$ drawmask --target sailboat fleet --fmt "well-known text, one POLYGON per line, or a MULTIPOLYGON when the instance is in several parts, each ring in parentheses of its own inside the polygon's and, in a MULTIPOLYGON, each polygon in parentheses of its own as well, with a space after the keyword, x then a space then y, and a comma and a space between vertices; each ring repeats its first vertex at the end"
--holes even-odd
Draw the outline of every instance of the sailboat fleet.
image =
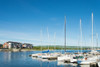
MULTIPOLYGON (((41 47, 41 51, 42 51, 41 53, 33 54, 30 56, 43 59, 51 60, 55 59, 59 62, 65 62, 76 63, 82 65, 88 65, 92 63, 98 63, 98 66, 100 67, 100 54, 98 51, 97 52, 95 48, 94 50, 94 46, 93 42, 94 44, 93 39, 93 12, 92 14, 92 47, 91 52, 83 53, 82 48, 82 21, 80 18, 80 40, 81 52, 76 53, 78 54, 72 53, 67 53, 66 50, 66 16, 65 16, 64 31, 64 44, 65 50, 64 54, 60 53, 55 53, 57 52, 51 53, 49 53, 49 44, 48 46, 48 50, 47 51, 43 51, 45 52, 43 53, 42 48, 42 46, 41 47)), ((48 41, 49 39, 49 34, 48 29, 47 27, 48 41)), ((96 34, 97 38, 98 41, 98 34, 96 34)), ((54 33, 54 40, 56 36, 55 35, 54 33)), ((41 38, 42 36, 42 31, 41 33, 41 38)), ((41 44, 42 45, 42 40, 41 39, 41 44)), ((98 42, 97 43, 98 45, 98 42)))

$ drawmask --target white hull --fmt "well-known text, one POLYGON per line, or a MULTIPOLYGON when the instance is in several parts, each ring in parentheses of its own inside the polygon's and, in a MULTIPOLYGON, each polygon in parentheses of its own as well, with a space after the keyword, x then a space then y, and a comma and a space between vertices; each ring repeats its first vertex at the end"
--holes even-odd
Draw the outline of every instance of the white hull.
POLYGON ((73 63, 77 63, 77 60, 75 55, 71 55, 70 62, 73 63))
POLYGON ((48 55, 46 56, 42 56, 43 59, 53 58, 57 58, 57 56, 52 56, 48 55))
POLYGON ((41 57, 44 59, 57 59, 57 57, 58 57, 62 54, 58 53, 52 53, 50 54, 46 54, 41 57))
POLYGON ((70 59, 70 62, 73 63, 77 63, 77 59, 70 59))
POLYGON ((90 67, 90 65, 80 65, 80 67, 90 67))
POLYGON ((38 57, 38 54, 32 54, 32 57, 38 57))
POLYGON ((98 62, 98 66, 100 67, 100 62, 98 62))
POLYGON ((88 65, 92 63, 93 63, 97 62, 93 60, 82 60, 84 61, 79 61, 76 63, 83 65, 88 65))
POLYGON ((40 53, 36 53, 38 54, 32 54, 32 57, 40 58, 46 54, 40 53))
POLYGON ((65 61, 70 60, 70 56, 68 55, 64 55, 59 57, 56 59, 59 61, 65 61))

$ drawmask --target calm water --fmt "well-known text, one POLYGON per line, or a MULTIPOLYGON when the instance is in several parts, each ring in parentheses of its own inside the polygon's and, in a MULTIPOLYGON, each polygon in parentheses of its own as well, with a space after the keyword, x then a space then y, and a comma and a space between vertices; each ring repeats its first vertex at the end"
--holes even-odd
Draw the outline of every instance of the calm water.
MULTIPOLYGON (((0 52, 0 67, 89 67, 87 66, 80 66, 76 64, 70 64, 66 63, 66 64, 60 62, 54 61, 41 61, 37 59, 33 59, 30 57, 29 56, 29 55, 34 53, 38 53, 41 51, 29 51, 27 52, 0 52)), ((73 51, 68 51, 71 52, 73 51)), ((59 52, 58 50, 57 52, 59 52)))

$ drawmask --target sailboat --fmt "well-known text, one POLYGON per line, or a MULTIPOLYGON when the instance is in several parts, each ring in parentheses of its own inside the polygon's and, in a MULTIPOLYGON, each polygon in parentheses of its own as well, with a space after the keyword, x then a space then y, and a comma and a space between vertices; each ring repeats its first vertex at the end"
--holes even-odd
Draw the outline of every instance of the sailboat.
POLYGON ((62 53, 56 52, 56 31, 54 34, 54 52, 52 53, 50 53, 58 57, 62 55, 60 54, 62 53))
POLYGON ((38 58, 40 58, 44 55, 47 53, 42 53, 42 48, 43 43, 42 42, 43 42, 42 37, 43 39, 42 31, 41 29, 40 33, 41 41, 41 53, 39 55, 38 53, 38 58))
MULTIPOLYGON (((98 52, 94 50, 93 47, 94 47, 93 44, 93 12, 92 14, 92 51, 90 52, 91 54, 91 56, 90 56, 85 57, 84 55, 84 58, 78 60, 78 64, 85 64, 83 65, 88 64, 92 63, 97 62, 98 57, 97 56, 92 54, 93 53, 98 52)), ((87 55, 88 55, 88 54, 87 53, 87 55)))
POLYGON ((98 52, 94 50, 94 46, 93 42, 94 44, 93 39, 93 12, 92 15, 92 48, 91 53, 93 53, 98 52))
MULTIPOLYGON (((39 58, 44 58, 48 56, 49 54, 49 44, 48 46, 48 50, 44 51, 42 49, 42 30, 40 31, 41 43, 41 53, 33 54, 32 53, 32 57, 39 58)), ((49 33, 48 35, 48 40, 49 38, 49 33)), ((47 31, 48 33, 48 29, 47 27, 47 31)))
MULTIPOLYGON (((50 56, 49 51, 49 43, 48 46, 48 50, 42 52, 45 53, 47 53, 41 57, 43 58, 41 59, 48 59, 49 54, 50 56)), ((48 26, 47 29, 48 40, 49 42, 49 37, 48 26)))
POLYGON ((63 54, 59 57, 56 59, 59 61, 69 61, 70 59, 70 55, 66 54, 66 15, 65 17, 65 24, 64 25, 65 29, 64 34, 65 40, 64 38, 65 42, 64 44, 65 46, 65 54, 63 54))
POLYGON ((40 31, 41 43, 41 53, 33 54, 32 53, 32 57, 39 58, 43 57, 42 56, 42 55, 46 55, 42 53, 42 30, 40 31))
MULTIPOLYGON (((49 44, 48 47, 48 51, 44 51, 47 53, 41 57, 43 58, 41 59, 49 59, 47 60, 57 59, 58 54, 57 56, 57 54, 49 53, 49 44)), ((49 41, 49 35, 48 28, 47 29, 48 39, 49 41)))
POLYGON ((82 52, 82 33, 81 22, 81 18, 80 20, 80 38, 81 42, 80 40, 81 48, 81 53, 78 52, 78 55, 73 54, 70 59, 70 62, 75 63, 77 63, 78 59, 78 58, 83 57, 82 52))

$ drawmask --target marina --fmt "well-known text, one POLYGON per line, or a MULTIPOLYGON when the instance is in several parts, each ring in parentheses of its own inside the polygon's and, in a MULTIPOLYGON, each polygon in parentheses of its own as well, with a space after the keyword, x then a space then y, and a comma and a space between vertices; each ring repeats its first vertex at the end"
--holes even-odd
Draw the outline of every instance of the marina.
MULTIPOLYGON (((55 59, 58 63, 58 65, 63 64, 71 63, 79 65, 93 65, 91 66, 95 65, 94 66, 96 65, 96 67, 99 66, 100 59, 100 55, 99 51, 96 55, 96 53, 92 53, 87 51, 87 53, 81 55, 77 55, 75 56, 74 54, 74 56, 70 53, 69 52, 70 58, 65 59, 66 57, 63 58, 63 60, 58 60, 59 57, 56 58, 58 59, 56 59, 53 57, 49 57, 49 58, 47 56, 47 58, 41 58, 41 60, 42 62, 42 59, 45 60, 43 59, 48 59, 45 61, 49 61, 51 60, 49 59, 50 58, 53 58, 51 59, 53 61, 55 61, 55 59)), ((34 59, 38 59, 39 60, 37 56, 37 58, 35 57, 34 59)), ((64 55, 63 53, 62 55, 64 55)), ((60 54, 59 56, 61 56, 60 54)))
MULTIPOLYGON (((79 35, 80 39, 80 43, 77 48, 78 49, 80 48, 80 50, 71 50, 66 49, 67 45, 66 44, 67 39, 66 34, 66 30, 67 32, 66 27, 67 29, 66 24, 66 17, 65 15, 64 30, 64 50, 58 50, 54 49, 56 48, 56 46, 52 46, 54 47, 53 50, 50 50, 50 46, 48 43, 47 48, 48 48, 47 50, 43 50, 43 34, 41 29, 40 34, 41 40, 41 47, 40 45, 41 50, 39 51, 29 51, 27 52, 23 50, 26 48, 30 50, 32 50, 33 47, 32 44, 26 43, 22 43, 9 41, 5 43, 4 43, 3 47, 7 49, 2 49, 0 53, 2 54, 2 52, 6 53, 4 52, 7 51, 8 57, 6 58, 10 59, 8 58, 10 54, 22 53, 23 54, 24 52, 27 53, 29 52, 31 54, 26 55, 31 59, 31 61, 33 60, 41 62, 41 64, 45 62, 49 63, 53 63, 51 62, 55 63, 55 66, 63 66, 61 67, 65 66, 74 67, 72 66, 79 67, 85 67, 83 66, 87 65, 87 67, 100 67, 100 52, 98 48, 98 47, 94 47, 93 30, 93 12, 91 16, 92 16, 92 40, 91 38, 92 42, 91 43, 92 47, 88 50, 83 50, 83 34, 82 36, 83 32, 82 25, 82 21, 80 18, 80 37, 79 35)), ((48 26, 47 29, 48 41, 50 41, 50 38, 48 26)), ((56 45, 56 35, 54 32, 54 42, 56 45)), ((96 34, 97 46, 98 46, 98 34, 96 34)), ((45 66, 40 66, 43 67, 45 66)), ((24 54, 23 56, 25 56, 24 54)))
MULTIPOLYGON (((48 51, 45 51, 45 53, 37 54, 32 54, 31 57, 41 58, 42 59, 53 60, 57 60, 58 62, 59 64, 59 62, 62 63, 77 63, 79 65, 90 65, 90 67, 93 66, 94 67, 98 67, 100 64, 100 53, 96 50, 98 49, 94 49, 94 45, 93 42, 94 44, 93 40, 94 42, 93 37, 93 12, 91 16, 92 16, 92 48, 90 52, 86 52, 84 53, 82 49, 82 22, 80 18, 80 40, 81 52, 77 52, 76 54, 74 53, 67 53, 66 50, 67 52, 66 47, 66 15, 65 17, 64 32, 64 45, 65 51, 64 49, 64 54, 60 53, 49 53, 49 44, 48 47, 48 51)), ((49 39, 49 34, 48 29, 47 27, 48 41, 49 39)), ((42 47, 41 45, 41 49, 42 51, 42 47)), ((42 39, 41 42, 42 44, 42 39)))
POLYGON ((100 0, 0 0, 0 67, 100 67, 100 19, 100 0))
MULTIPOLYGON (((69 67, 87 67, 85 66, 90 67, 90 65, 80 65, 76 63, 70 63, 62 62, 55 60, 51 60, 39 58, 29 57, 30 54, 41 53, 41 51, 28 51, 26 52, 0 52, 0 67, 13 67, 11 66, 18 67, 23 67, 21 66, 28 67, 36 67, 34 66, 41 67, 46 67, 44 66, 53 67, 66 67, 64 66, 69 67)), ((69 50, 70 52, 74 52, 74 50, 69 50)), ((56 50, 56 52, 60 52, 60 50, 56 50)), ((93 64, 96 65, 94 62, 92 65, 91 63, 92 67, 93 67, 93 64)), ((65 51, 63 50, 62 50, 63 52, 65 51)), ((52 53, 52 51, 49 52, 52 53)), ((87 51, 88 53, 88 50, 87 51)))

